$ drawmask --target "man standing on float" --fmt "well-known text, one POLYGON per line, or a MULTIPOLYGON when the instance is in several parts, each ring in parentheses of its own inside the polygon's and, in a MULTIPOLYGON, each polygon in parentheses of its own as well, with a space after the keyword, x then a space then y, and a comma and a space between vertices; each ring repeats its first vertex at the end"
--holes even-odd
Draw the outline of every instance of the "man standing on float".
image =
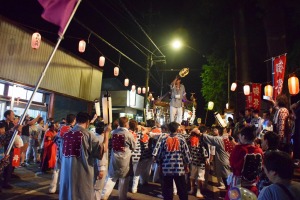
POLYGON ((172 82, 170 86, 171 88, 171 92, 170 111, 170 122, 174 122, 175 121, 181 125, 183 112, 182 105, 183 107, 183 101, 181 100, 186 100, 186 95, 185 88, 183 84, 181 84, 181 77, 177 76, 172 82))

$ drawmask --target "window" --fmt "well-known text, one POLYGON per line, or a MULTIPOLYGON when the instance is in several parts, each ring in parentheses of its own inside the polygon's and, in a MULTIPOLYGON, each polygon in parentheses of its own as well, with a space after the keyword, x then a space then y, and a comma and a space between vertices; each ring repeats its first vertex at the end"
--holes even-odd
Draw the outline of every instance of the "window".
MULTIPOLYGON (((19 87, 9 86, 8 95, 8 96, 12 97, 13 96, 16 98, 24 99, 25 100, 29 100, 33 92, 33 91, 25 89, 21 87, 19 87)), ((33 101, 43 103, 43 93, 37 92, 36 92, 34 96, 33 101)))
POLYGON ((4 89, 5 85, 1 83, 0 84, 0 95, 4 95, 4 89))

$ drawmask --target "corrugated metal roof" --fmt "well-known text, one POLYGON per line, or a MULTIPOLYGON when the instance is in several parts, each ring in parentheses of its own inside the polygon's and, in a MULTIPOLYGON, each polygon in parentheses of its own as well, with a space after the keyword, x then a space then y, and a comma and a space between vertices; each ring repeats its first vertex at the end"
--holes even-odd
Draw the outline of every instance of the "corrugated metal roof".
MULTIPOLYGON (((35 50, 31 48, 31 34, 20 28, 14 25, 0 16, 0 44, 3 46, 0 49, 0 78, 18 82, 28 85, 34 86, 38 80, 44 67, 45 66, 52 51, 54 45, 42 39, 41 45, 39 49, 35 50)), ((99 98, 100 94, 102 79, 102 71, 98 69, 94 66, 85 62, 74 56, 64 52, 62 50, 58 50, 55 54, 46 74, 45 75, 40 87, 44 89, 49 90, 87 100, 92 101, 96 98, 99 98)))

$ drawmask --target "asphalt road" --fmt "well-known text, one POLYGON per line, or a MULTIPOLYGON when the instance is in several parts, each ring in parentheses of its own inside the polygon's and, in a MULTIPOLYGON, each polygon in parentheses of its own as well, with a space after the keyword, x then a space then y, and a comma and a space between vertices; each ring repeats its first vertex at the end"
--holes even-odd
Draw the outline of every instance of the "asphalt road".
MULTIPOLYGON (((50 181, 52 176, 51 172, 45 174, 39 175, 34 174, 40 170, 36 165, 29 165, 31 166, 16 168, 14 174, 19 177, 13 177, 11 183, 14 187, 12 190, 2 189, 2 193, 0 193, 0 199, 11 200, 54 200, 58 199, 58 191, 54 194, 49 194, 48 192, 50 181)), ((131 194, 133 193, 128 193, 128 197, 132 199, 141 200, 160 200, 157 195, 161 194, 161 189, 160 184, 156 183, 150 183, 146 186, 139 186, 139 193, 131 194)), ((109 199, 110 200, 118 200, 118 190, 114 189, 109 199)), ((205 199, 214 199, 212 193, 204 190, 205 199)), ((189 200, 194 200, 198 199, 195 196, 189 195, 189 200)), ((178 196, 174 196, 174 200, 179 199, 178 196)))

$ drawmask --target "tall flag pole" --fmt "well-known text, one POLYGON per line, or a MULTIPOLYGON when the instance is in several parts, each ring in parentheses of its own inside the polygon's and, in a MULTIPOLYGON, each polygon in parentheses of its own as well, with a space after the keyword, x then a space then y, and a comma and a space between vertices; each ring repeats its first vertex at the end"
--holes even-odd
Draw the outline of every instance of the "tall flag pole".
MULTIPOLYGON (((19 122, 19 125, 24 123, 23 122, 26 114, 32 102, 33 98, 41 83, 52 60, 67 29, 79 5, 81 1, 82 0, 38 0, 44 9, 42 16, 44 19, 60 27, 58 34, 59 36, 58 40, 43 70, 32 94, 30 98, 22 116, 19 122)), ((13 135, 11 139, 5 154, 7 156, 9 155, 13 145, 16 137, 18 133, 18 130, 15 130, 13 135)))

